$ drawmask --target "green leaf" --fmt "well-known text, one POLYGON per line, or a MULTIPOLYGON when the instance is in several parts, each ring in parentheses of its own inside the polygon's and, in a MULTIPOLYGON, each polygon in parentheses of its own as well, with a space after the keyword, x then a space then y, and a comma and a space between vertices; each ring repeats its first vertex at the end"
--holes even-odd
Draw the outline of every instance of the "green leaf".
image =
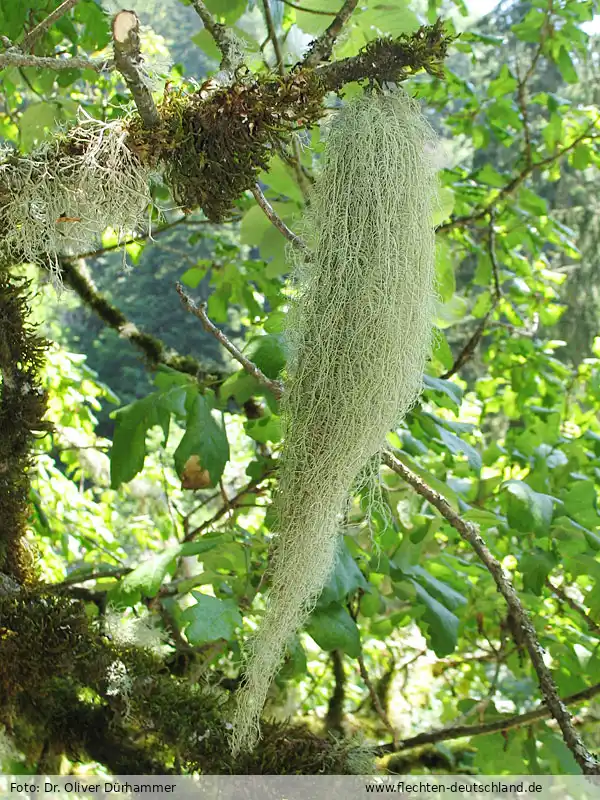
MULTIPOLYGON (((296 10, 296 24, 306 33, 317 36, 324 32, 334 18, 327 15, 311 13, 310 11, 296 10)), ((306 3, 298 4, 307 9, 321 11, 332 12, 331 0, 307 0, 306 3)))
POLYGON ((567 490, 561 498, 563 500, 565 513, 582 525, 589 528, 593 528, 599 525, 600 519, 597 512, 597 499, 595 487, 593 482, 589 480, 580 480, 572 484, 567 490))
POLYGON ((174 455, 176 470, 181 474, 188 459, 193 455, 198 456, 202 468, 208 470, 213 485, 217 484, 229 459, 229 446, 226 432, 222 424, 218 423, 214 417, 208 395, 204 396, 199 394, 194 387, 188 394, 186 401, 187 416, 185 433, 180 442, 174 455))
POLYGON ((465 298, 455 294, 449 300, 439 307, 436 325, 443 329, 450 327, 464 318, 468 312, 468 303, 465 298))
POLYGON ((509 178, 506 176, 499 173, 491 164, 487 164, 476 173, 476 179, 480 182, 496 188, 502 187, 508 183, 509 178))
POLYGON ((477 450, 471 445, 453 433, 440 426, 437 427, 439 437, 446 446, 453 454, 462 453, 466 455, 470 467, 477 472, 481 471, 482 463, 481 456, 477 450))
POLYGON ((416 15, 409 7, 407 0, 383 0, 379 2, 370 2, 365 10, 356 16, 355 23, 364 34, 367 40, 376 38, 379 33, 395 38, 403 34, 412 32, 419 27, 419 21, 416 15))
POLYGON ((449 218, 452 213, 454 206, 454 193, 452 189, 448 187, 444 187, 439 190, 439 206, 434 209, 433 220, 434 225, 439 225, 449 218))
POLYGON ((285 366, 286 362, 286 356, 282 336, 278 334, 268 334, 263 336, 259 336, 252 339, 248 346, 248 355, 252 362, 256 364, 266 376, 272 379, 277 379, 285 366))
POLYGON ((270 162, 268 172, 262 172, 258 179, 269 186, 271 190, 278 194, 286 196, 293 200, 301 207, 304 203, 304 197, 290 169, 279 156, 274 156, 270 162))
POLYGON ((230 24, 238 20, 241 15, 246 11, 247 4, 247 0, 205 0, 205 4, 210 12, 214 14, 218 20, 226 24, 230 24))
POLYGON ((185 634, 191 645, 196 646, 222 639, 229 641, 234 637, 235 629, 242 625, 242 618, 237 605, 233 600, 223 600, 194 590, 192 594, 197 602, 185 610, 181 616, 183 622, 186 623, 185 634))
POLYGON ((509 525, 516 530, 528 533, 542 534, 547 533, 552 520, 555 498, 535 491, 526 483, 516 480, 510 480, 505 483, 504 487, 509 493, 507 515, 509 525))
POLYGON ((346 542, 342 541, 338 553, 334 571, 319 598, 318 603, 320 607, 325 607, 337 601, 343 602, 349 594, 360 588, 367 591, 369 585, 363 575, 347 547, 346 542))
POLYGON ((533 214, 540 216, 546 216, 548 213, 548 207, 545 199, 532 191, 524 187, 522 187, 519 192, 518 202, 521 207, 533 214))
POLYGON ((19 119, 19 126, 21 134, 21 146, 23 150, 27 151, 37 142, 44 140, 50 135, 55 127, 57 122, 62 119, 62 115, 60 107, 56 103, 50 102, 41 102, 39 103, 32 103, 24 110, 19 119))
POLYGON ((523 576, 523 582, 525 590, 530 591, 538 596, 542 594, 545 581, 552 570, 556 565, 557 561, 556 557, 551 553, 534 547, 533 550, 526 552, 519 560, 519 569, 523 576))
POLYGON ((517 81, 512 75, 508 66, 509 65, 504 64, 501 69, 499 75, 493 80, 490 83, 487 91, 488 97, 504 97, 507 95, 512 93, 517 86, 517 81))
POLYGON ((566 47, 561 46, 559 50, 558 55, 555 59, 555 63, 556 63, 563 79, 568 83, 577 83, 578 79, 578 75, 570 55, 566 47))
POLYGON ((454 383, 452 381, 428 375, 425 375, 423 380, 425 389, 434 392, 438 395, 443 395, 448 399, 449 403, 439 403, 444 407, 451 408, 458 412, 462 399, 463 393, 461 388, 454 383))
POLYGON ((191 41, 196 45, 213 61, 220 62, 222 55, 211 34, 204 28, 200 31, 191 37, 191 41))
POLYGON ((447 242, 443 241, 437 242, 436 255, 436 265, 437 289, 442 302, 448 302, 452 297, 456 289, 456 285, 454 269, 451 250, 447 242))
POLYGON ((271 414, 266 415, 258 419, 245 421, 244 428, 249 437, 258 442, 264 444, 268 442, 279 442, 282 437, 281 419, 277 415, 271 414))
POLYGON ((109 593, 109 599, 112 605, 119 607, 135 605, 143 597, 151 598, 156 596, 165 577, 181 552, 181 545, 169 548, 162 553, 152 557, 138 566, 121 580, 119 584, 109 593))
POLYGON ((416 580, 412 580, 416 593, 417 599, 426 609, 421 619, 427 624, 431 646, 437 656, 441 658, 450 654, 455 650, 457 642, 459 622, 459 618, 449 610, 425 590, 416 580))
POLYGON ((324 609, 318 608, 312 615, 306 629, 308 633, 322 650, 329 651, 337 649, 342 650, 352 657, 357 658, 360 654, 360 635, 356 624, 346 609, 340 605, 335 603, 324 609))
POLYGON ((408 574, 415 578, 419 584, 447 608, 452 611, 467 604, 467 598, 462 594, 454 589, 446 583, 430 574, 426 569, 418 565, 414 565, 410 567, 408 574))
POLYGON ((116 490, 123 483, 129 482, 143 469, 146 453, 146 436, 149 429, 157 425, 163 429, 165 445, 168 439, 171 413, 183 410, 182 402, 185 396, 185 388, 177 386, 166 391, 155 392, 140 400, 113 412, 112 416, 116 421, 110 458, 111 464, 111 487, 116 490))

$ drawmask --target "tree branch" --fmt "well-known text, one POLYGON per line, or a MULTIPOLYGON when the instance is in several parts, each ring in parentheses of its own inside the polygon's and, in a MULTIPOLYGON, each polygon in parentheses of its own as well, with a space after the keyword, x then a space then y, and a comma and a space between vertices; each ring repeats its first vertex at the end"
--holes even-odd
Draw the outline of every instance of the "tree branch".
POLYGON ((243 368, 259 382, 271 391, 277 397, 281 397, 284 388, 280 381, 270 379, 232 343, 222 331, 214 325, 207 315, 205 302, 197 306, 184 291, 181 284, 177 283, 176 288, 186 310, 196 316, 201 322, 204 329, 216 338, 227 351, 241 364, 243 368))
POLYGON ((139 330, 135 324, 128 320, 122 312, 114 306, 98 291, 86 269, 83 261, 62 259, 61 266, 62 275, 65 283, 76 292, 85 305, 95 312, 108 326, 118 332, 120 336, 128 340, 144 354, 149 365, 154 368, 161 364, 203 380, 207 375, 206 369, 191 356, 183 356, 174 351, 168 351, 162 341, 139 330))
POLYGON ((60 71, 74 69, 90 69, 96 72, 101 72, 114 69, 114 62, 110 59, 90 59, 83 57, 76 57, 66 58, 38 56, 31 55, 21 52, 17 47, 13 47, 0 54, 0 70, 9 67, 30 67, 60 71))
POLYGON ((267 217, 271 222, 285 237, 295 247, 306 254, 308 253, 308 248, 301 238, 294 234, 280 218, 264 195, 264 194, 257 183, 251 191, 257 202, 267 217))
MULTIPOLYGON (((535 709, 526 713, 484 723, 476 725, 455 725, 422 733, 399 742, 397 746, 391 743, 384 745, 376 750, 376 755, 381 756, 395 752, 401 752, 425 745, 462 738, 501 732, 531 724, 552 717, 550 710, 546 704, 542 704, 535 709)), ((591 699, 600 694, 600 683, 560 700, 566 706, 576 705, 591 699)))
POLYGON ((276 59, 276 67, 278 72, 281 76, 285 76, 285 68, 283 60, 283 56, 280 43, 278 38, 273 19, 270 6, 270 0, 262 0, 265 20, 269 39, 272 43, 276 59))
POLYGON ((65 14, 69 12, 80 0, 65 0, 60 5, 43 20, 28 33, 25 36, 21 44, 21 50, 25 53, 30 52, 37 39, 42 35, 59 19, 65 14))
POLYGON ((548 668, 544 662, 544 652, 540 644, 534 627, 518 596, 510 579, 500 563, 490 551, 475 525, 462 519, 452 508, 446 499, 422 480, 389 451, 384 451, 383 456, 383 463, 404 479, 421 496, 431 503, 459 534, 473 549, 493 578, 498 590, 502 595, 521 633, 539 682, 541 691, 549 710, 561 729, 564 741, 571 751, 584 774, 600 774, 600 763, 587 749, 573 725, 570 713, 560 698, 554 681, 548 668))
POLYGON ((329 60, 332 54, 333 47, 343 28, 356 8, 359 0, 344 0, 344 3, 324 33, 312 44, 308 53, 304 60, 305 66, 315 66, 321 62, 329 60))
POLYGON ((228 513, 236 509, 239 505, 241 499, 248 494, 259 494, 265 490, 260 488, 260 484, 267 479, 271 471, 269 468, 258 478, 254 479, 237 492, 233 497, 229 498, 228 503, 223 505, 211 518, 203 522, 197 527, 186 534, 183 540, 185 542, 190 541, 212 526, 216 522, 228 513))
POLYGON ((595 139, 600 138, 600 134, 591 133, 600 121, 598 117, 589 124, 581 135, 568 145, 562 148, 554 154, 538 161, 529 164, 505 186, 499 189, 494 199, 482 208, 464 216, 451 218, 450 221, 438 227, 437 232, 442 233, 459 227, 463 227, 484 218, 503 200, 509 196, 535 171, 549 166, 557 161, 581 143, 587 139, 595 139))
POLYGON ((144 74, 142 65, 143 61, 140 50, 139 20, 134 11, 123 10, 114 16, 112 26, 115 65, 123 77, 132 95, 140 116, 146 128, 150 129, 156 127, 160 124, 160 117, 144 74))
POLYGON ((205 4, 203 0, 191 0, 191 4, 201 19, 204 25, 214 40, 222 55, 222 59, 220 65, 220 69, 232 74, 241 65, 243 58, 237 40, 231 31, 224 25, 217 22, 205 4))
POLYGON ((183 216, 158 228, 143 233, 126 240, 91 251, 69 257, 73 260, 88 259, 97 258, 104 254, 124 249, 129 245, 142 243, 148 240, 152 240, 167 231, 180 225, 196 225, 213 224, 208 220, 192 220, 187 216, 183 216))
POLYGON ((332 731, 343 735, 344 709, 346 678, 344 667, 344 652, 338 649, 335 649, 330 652, 334 681, 334 686, 333 691, 329 699, 328 708, 325 718, 325 724, 328 731, 332 731))

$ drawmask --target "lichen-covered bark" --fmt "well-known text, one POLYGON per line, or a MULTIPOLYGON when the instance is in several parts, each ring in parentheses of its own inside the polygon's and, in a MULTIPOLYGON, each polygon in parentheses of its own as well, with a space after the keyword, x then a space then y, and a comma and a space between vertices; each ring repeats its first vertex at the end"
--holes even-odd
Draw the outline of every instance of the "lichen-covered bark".
POLYGON ((32 561, 23 542, 29 511, 29 473, 32 443, 35 436, 49 427, 43 420, 46 408, 46 396, 40 385, 39 371, 43 363, 46 344, 27 321, 28 308, 27 299, 29 283, 13 277, 7 269, 0 267, 0 571, 23 583, 31 579, 32 561))
POLYGON ((227 745, 227 722, 231 711, 228 693, 217 687, 194 684, 170 674, 167 663, 148 650, 121 645, 104 636, 96 622, 89 619, 82 602, 28 588, 0 595, 0 730, 4 725, 32 767, 44 760, 49 763, 63 753, 74 761, 96 760, 116 774, 163 774, 198 771, 208 774, 345 774, 369 771, 367 751, 352 742, 319 737, 304 727, 281 724, 266 724, 259 748, 234 760, 227 745))

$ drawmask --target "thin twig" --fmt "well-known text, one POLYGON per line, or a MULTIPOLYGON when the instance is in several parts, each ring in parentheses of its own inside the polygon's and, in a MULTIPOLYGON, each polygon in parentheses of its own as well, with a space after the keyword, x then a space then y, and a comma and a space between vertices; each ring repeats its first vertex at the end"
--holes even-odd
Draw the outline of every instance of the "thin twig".
POLYGON ((121 567, 102 570, 75 577, 67 578, 61 582, 56 584, 43 584, 39 586, 40 590, 47 590, 56 591, 68 587, 81 584, 90 581, 95 581, 107 578, 113 578, 118 579, 130 573, 134 569, 131 567, 121 567))
POLYGON ((383 451, 383 462, 416 490, 418 494, 431 503, 459 534, 473 549, 491 575, 521 633, 539 682, 541 692, 552 715, 561 729, 565 743, 568 746, 584 774, 600 774, 600 763, 587 749, 573 725, 570 713, 560 698, 556 685, 549 670, 544 661, 544 651, 540 644, 534 627, 508 575, 504 570, 501 564, 490 551, 475 525, 462 519, 453 509, 445 498, 427 484, 407 467, 390 451, 383 451))
POLYGON ((346 677, 344 666, 344 652, 338 649, 334 649, 331 653, 332 670, 334 678, 334 688, 329 700, 327 712, 325 718, 325 723, 327 730, 343 734, 344 708, 345 697, 346 677))
POLYGON ((80 0, 65 0, 59 6, 29 32, 25 36, 20 46, 24 53, 30 52, 37 39, 42 35, 59 19, 65 14, 69 12, 80 0))
POLYGON ((257 202, 267 217, 271 222, 292 244, 292 245, 306 254, 308 253, 308 248, 301 238, 292 232, 277 214, 258 185, 257 183, 251 190, 257 202))
POLYGON ((220 65, 221 70, 231 74, 241 65, 243 58, 237 40, 227 26, 217 22, 205 4, 203 0, 191 0, 191 4, 201 19, 206 29, 211 35, 222 55, 222 59, 220 65))
POLYGON ((312 45, 304 61, 305 66, 315 66, 321 62, 329 60, 333 51, 333 47, 342 30, 357 6, 359 0, 343 0, 345 1, 333 20, 326 30, 312 45))
POLYGON ((149 129, 157 127, 161 121, 143 70, 143 62, 140 49, 139 19, 134 11, 123 10, 114 16, 112 26, 115 65, 123 77, 132 96, 145 127, 149 129))
MULTIPOLYGON (((399 742, 397 746, 391 743, 384 745, 376 750, 376 755, 381 756, 394 752, 400 752, 425 745, 462 738, 501 732, 531 724, 552 717, 551 712, 544 702, 530 712, 476 725, 456 725, 422 733, 399 742)), ((591 699, 600 694, 600 682, 578 693, 565 697, 560 701, 566 706, 575 705, 591 699)))
MULTIPOLYGON (((277 71, 281 77, 285 77, 286 73, 281 47, 271 12, 270 0, 262 0, 264 12, 265 21, 268 33, 268 39, 272 43, 275 55, 277 71)), ((302 192, 306 197, 306 187, 300 157, 300 147, 297 134, 292 134, 292 148, 294 151, 293 167, 297 177, 302 192)))
POLYGON ((283 3, 297 10, 302 12, 315 14, 317 15, 336 16, 336 12, 327 11, 315 9, 311 9, 295 3, 290 0, 282 0, 283 3))
POLYGON ((386 711, 381 704, 380 699, 374 686, 370 678, 364 659, 362 649, 357 659, 361 677, 367 688, 374 708, 377 714, 386 728, 392 735, 394 742, 397 737, 396 732, 390 721, 386 711))
POLYGON ((584 619, 590 630, 597 634, 600 634, 600 625, 591 618, 585 608, 575 600, 568 595, 566 593, 563 588, 556 585, 547 578, 545 584, 556 596, 559 600, 569 606, 574 611, 584 619))
POLYGON ((492 276, 494 288, 492 294, 492 302, 490 308, 481 320, 475 331, 463 347, 450 369, 445 372, 441 377, 446 380, 457 373, 474 355, 489 321, 498 305, 502 294, 499 276, 499 266, 495 246, 494 210, 490 210, 490 218, 488 232, 488 248, 490 260, 492 267, 492 276))
POLYGON ((278 72, 282 77, 285 76, 285 69, 281 47, 276 31, 270 7, 270 0, 262 0, 263 10, 269 38, 273 46, 276 60, 276 67, 278 72))
POLYGON ((205 330, 216 338, 222 345, 242 366, 252 376, 260 383, 271 391, 278 398, 282 396, 283 386, 280 381, 270 379, 232 343, 224 333, 212 323, 207 314, 205 303, 198 305, 185 293, 181 284, 177 283, 176 288, 186 310, 196 316, 201 322, 205 330))
POLYGON ((212 517, 202 523, 194 529, 186 534, 183 540, 185 542, 190 541, 201 534, 206 530, 211 527, 224 516, 231 511, 241 506, 240 500, 248 494, 253 494, 257 495, 265 490, 259 486, 269 475, 272 470, 267 470, 264 474, 248 483, 233 496, 229 499, 227 504, 222 506, 212 517))

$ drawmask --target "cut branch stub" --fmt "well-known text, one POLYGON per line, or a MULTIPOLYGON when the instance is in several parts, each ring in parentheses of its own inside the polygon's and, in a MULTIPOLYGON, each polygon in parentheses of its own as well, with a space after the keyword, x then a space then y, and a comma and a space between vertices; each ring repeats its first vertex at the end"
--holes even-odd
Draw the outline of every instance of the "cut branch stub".
POLYGON ((112 27, 115 61, 115 65, 123 77, 132 95, 145 128, 154 128, 160 124, 160 118, 146 80, 142 65, 142 58, 140 50, 139 19, 134 11, 124 10, 117 13, 113 19, 112 27))

